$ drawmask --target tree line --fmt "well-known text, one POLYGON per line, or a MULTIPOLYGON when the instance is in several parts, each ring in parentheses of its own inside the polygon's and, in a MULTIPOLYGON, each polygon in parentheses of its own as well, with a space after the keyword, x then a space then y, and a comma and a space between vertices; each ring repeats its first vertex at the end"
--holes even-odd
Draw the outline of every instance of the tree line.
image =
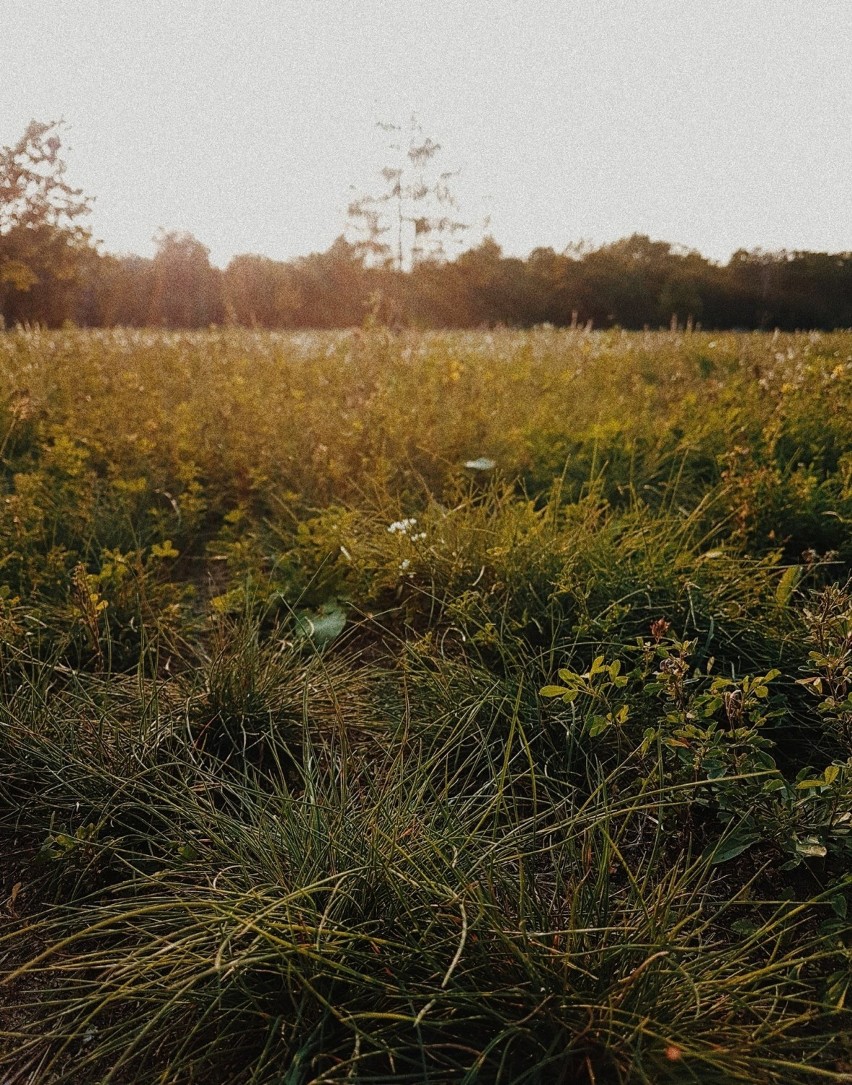
MULTIPOLYGON (((328 250, 285 262, 254 254, 236 255, 223 270, 212 265, 207 247, 190 233, 160 232, 153 258, 102 253, 82 224, 91 201, 66 182, 57 125, 33 122, 17 145, 0 149, 0 318, 7 327, 26 322, 57 326, 69 321, 88 327, 137 326, 192 328, 231 324, 263 328, 331 328, 361 325, 366 319, 397 326, 473 328, 492 325, 527 326, 541 324, 636 328, 690 323, 712 329, 821 328, 852 327, 852 253, 738 251, 723 265, 697 252, 638 234, 607 245, 536 249, 525 259, 505 255, 491 237, 451 258, 429 248, 406 264, 400 251, 389 257, 377 242, 375 226, 368 244, 340 236, 328 250)), ((392 197, 401 193, 401 175, 386 169, 392 197)), ((429 222, 421 212, 412 217, 414 236, 423 234, 429 222)), ((364 200, 354 205, 364 215, 364 200)))

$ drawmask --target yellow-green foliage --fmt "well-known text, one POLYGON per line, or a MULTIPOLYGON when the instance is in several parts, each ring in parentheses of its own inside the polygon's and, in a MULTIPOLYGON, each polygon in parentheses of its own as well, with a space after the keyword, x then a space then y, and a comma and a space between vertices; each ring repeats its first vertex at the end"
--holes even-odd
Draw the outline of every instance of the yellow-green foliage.
POLYGON ((343 333, 16 331, 0 335, 0 890, 9 933, 0 932, 0 1077, 8 1081, 186 1083, 453 1082, 781 1083, 848 1079, 852 726, 852 336, 557 331, 396 334, 373 328, 343 333))
POLYGON ((0 384, 6 404, 3 454, 8 461, 41 447, 53 470, 74 476, 88 469, 132 489, 143 478, 155 493, 167 490, 177 500, 200 479, 218 502, 280 499, 292 493, 313 504, 346 497, 388 479, 398 491, 425 481, 434 492, 467 460, 487 454, 509 475, 561 470, 567 457, 596 445, 598 467, 616 454, 734 456, 766 464, 777 453, 781 470, 803 463, 819 474, 832 471, 849 447, 852 339, 849 335, 683 335, 608 332, 588 334, 544 329, 524 332, 389 334, 384 331, 286 334, 227 331, 196 334, 137 332, 15 332, 0 338, 0 384))
MULTIPOLYGON (((218 598, 219 610, 241 599, 246 576, 264 580, 264 587, 303 591, 321 566, 340 565, 336 505, 365 510, 387 524, 439 501, 451 505, 500 478, 539 506, 558 479, 560 504, 591 496, 611 507, 691 510, 710 505, 709 518, 732 538, 762 550, 780 547, 796 563, 805 551, 837 551, 848 562, 852 495, 852 335, 721 335, 559 331, 391 334, 381 331, 284 334, 225 331, 198 334, 139 332, 13 332, 0 337, 0 421, 6 494, 0 524, 4 553, 2 576, 12 594, 62 599, 79 560, 112 593, 126 596, 129 583, 170 579, 218 598), (476 459, 495 462, 493 472, 464 467, 476 459)), ((416 576, 417 553, 398 555, 416 576)), ((454 562, 450 544, 440 563, 454 562)))
POLYGON ((190 535, 205 515, 219 517, 242 505, 266 514, 286 506, 301 509, 387 492, 409 499, 425 490, 437 496, 464 473, 463 462, 482 456, 493 458, 501 475, 540 487, 562 472, 577 488, 601 472, 608 492, 659 490, 679 473, 690 498, 725 475, 742 500, 742 527, 752 527, 759 514, 747 501, 759 492, 806 505, 832 475, 848 500, 852 427, 852 336, 684 335, 567 332, 544 329, 527 332, 392 334, 382 332, 277 334, 230 331, 195 334, 128 332, 11 332, 0 338, 0 387, 5 404, 3 456, 28 522, 39 512, 41 533, 54 530, 51 513, 76 520, 62 529, 79 531, 92 516, 89 504, 105 490, 116 504, 113 532, 130 531, 140 513, 151 532, 176 522, 190 535))

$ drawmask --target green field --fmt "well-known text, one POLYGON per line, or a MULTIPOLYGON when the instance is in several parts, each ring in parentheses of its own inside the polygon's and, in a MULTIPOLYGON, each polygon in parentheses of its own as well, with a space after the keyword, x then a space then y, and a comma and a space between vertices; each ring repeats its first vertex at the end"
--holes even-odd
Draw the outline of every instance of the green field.
POLYGON ((852 1081, 852 586, 852 333, 797 335, 551 331, 394 334, 371 327, 346 333, 16 331, 0 334, 0 1048, 2 1084, 295 1085, 324 1082, 688 1083, 852 1081))

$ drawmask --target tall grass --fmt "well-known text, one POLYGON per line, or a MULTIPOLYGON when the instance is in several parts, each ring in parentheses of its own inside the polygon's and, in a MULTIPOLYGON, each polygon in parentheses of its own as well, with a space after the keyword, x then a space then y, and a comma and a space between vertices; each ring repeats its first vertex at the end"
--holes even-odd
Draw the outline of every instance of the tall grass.
POLYGON ((0 1074, 11 1083, 585 1082, 589 1083, 852 1081, 849 1014, 852 821, 852 600, 848 586, 852 337, 584 334, 543 329, 528 333, 303 335, 32 332, 0 336, 0 382, 6 391, 0 604, 0 899, 0 1074))

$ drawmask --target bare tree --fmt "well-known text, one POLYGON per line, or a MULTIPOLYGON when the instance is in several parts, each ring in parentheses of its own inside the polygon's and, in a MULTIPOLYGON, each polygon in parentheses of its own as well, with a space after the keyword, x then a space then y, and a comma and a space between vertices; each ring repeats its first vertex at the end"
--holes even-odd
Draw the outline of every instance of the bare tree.
POLYGON ((357 195, 348 205, 349 233, 359 252, 367 262, 392 266, 397 270, 407 270, 426 260, 441 261, 449 256, 449 248, 462 245, 468 226, 457 219, 458 207, 451 184, 458 171, 439 171, 435 165, 442 145, 424 134, 416 115, 412 114, 406 125, 378 121, 378 127, 387 134, 390 160, 380 171, 383 186, 378 192, 357 195))

